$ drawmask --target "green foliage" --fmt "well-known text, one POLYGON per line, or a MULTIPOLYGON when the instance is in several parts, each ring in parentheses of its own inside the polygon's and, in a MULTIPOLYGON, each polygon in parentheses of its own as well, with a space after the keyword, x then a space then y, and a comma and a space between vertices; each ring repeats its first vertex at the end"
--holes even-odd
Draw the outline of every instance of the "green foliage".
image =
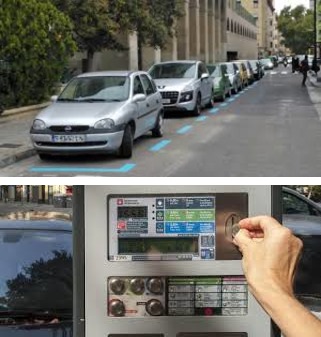
POLYGON ((283 43, 286 47, 291 49, 294 53, 299 54, 305 54, 309 48, 313 45, 314 41, 314 25, 313 12, 310 10, 306 10, 305 6, 298 6, 292 9, 289 5, 283 9, 278 17, 278 28, 282 35, 284 39, 283 43))
POLYGON ((140 49, 144 44, 155 48, 160 47, 164 47, 169 37, 173 35, 173 26, 176 19, 183 15, 184 0, 179 0, 175 1, 169 0, 51 0, 59 9, 69 16, 76 28, 74 33, 79 49, 88 52, 89 64, 89 70, 94 53, 104 49, 117 50, 123 50, 127 47, 120 42, 118 37, 120 33, 126 33, 136 31, 138 34, 140 49))
POLYGON ((0 70, 0 79, 1 83, 0 100, 7 106, 17 106, 41 101, 47 97, 51 92, 54 85, 60 78, 64 66, 69 58, 74 52, 76 47, 72 37, 72 27, 70 21, 65 15, 61 13, 51 4, 50 0, 0 0, 0 60, 6 60, 8 66, 5 72, 0 70))

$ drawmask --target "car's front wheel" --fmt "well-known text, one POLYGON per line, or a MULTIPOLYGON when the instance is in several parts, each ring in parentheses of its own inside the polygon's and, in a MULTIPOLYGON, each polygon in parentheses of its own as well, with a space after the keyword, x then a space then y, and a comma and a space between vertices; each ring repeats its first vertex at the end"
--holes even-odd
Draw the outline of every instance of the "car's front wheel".
POLYGON ((196 116, 200 116, 202 107, 201 100, 201 96, 199 92, 198 94, 194 110, 193 111, 194 115, 196 116))
POLYGON ((155 128, 153 130, 152 128, 152 133, 153 137, 157 137, 159 138, 163 137, 164 131, 164 116, 162 111, 161 111, 158 116, 155 128))
POLYGON ((119 149, 119 155, 121 158, 125 158, 127 159, 132 157, 133 149, 133 131, 131 125, 128 124, 125 128, 123 138, 122 143, 119 149))

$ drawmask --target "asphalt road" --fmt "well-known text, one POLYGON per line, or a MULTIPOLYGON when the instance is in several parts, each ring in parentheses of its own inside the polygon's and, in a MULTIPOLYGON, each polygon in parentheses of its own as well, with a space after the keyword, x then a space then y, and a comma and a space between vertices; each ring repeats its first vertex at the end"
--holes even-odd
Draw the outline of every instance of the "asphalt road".
POLYGON ((51 161, 43 162, 36 155, 0 170, 0 176, 149 176, 215 177, 244 176, 319 176, 321 165, 321 123, 318 113, 311 101, 307 88, 300 86, 301 76, 292 74, 289 68, 280 67, 269 73, 263 79, 223 104, 218 102, 212 111, 205 110, 200 118, 178 114, 167 116, 165 123, 165 135, 163 139, 155 139, 148 134, 135 142, 134 155, 130 160, 123 160, 113 156, 90 156, 59 158, 51 161))

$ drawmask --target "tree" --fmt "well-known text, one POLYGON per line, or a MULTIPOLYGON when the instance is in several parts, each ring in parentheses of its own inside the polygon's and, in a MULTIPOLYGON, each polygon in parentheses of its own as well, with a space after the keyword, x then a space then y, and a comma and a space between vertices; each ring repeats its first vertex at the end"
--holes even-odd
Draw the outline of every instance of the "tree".
MULTIPOLYGON (((92 71, 94 54, 105 49, 113 49, 120 50, 124 49, 124 46, 118 42, 117 36, 120 29, 119 25, 110 14, 109 9, 109 0, 51 0, 54 5, 71 19, 75 28, 73 34, 79 50, 83 52, 87 52, 87 58, 88 62, 85 71, 92 71)), ((122 0, 119 0, 114 3, 113 11, 123 15, 119 10, 122 0)))
POLYGON ((311 10, 307 10, 304 6, 298 6, 293 9, 289 6, 283 9, 277 19, 278 23, 278 28, 281 33, 283 37, 283 43, 286 47, 291 49, 294 53, 299 54, 305 54, 309 48, 313 45, 314 41, 314 26, 313 13, 311 10))
POLYGON ((178 0, 174 1, 170 0, 52 0, 59 10, 68 15, 73 22, 75 29, 74 34, 79 50, 87 52, 88 65, 86 70, 92 70, 92 64, 94 53, 104 49, 115 50, 125 50, 127 47, 122 44, 118 38, 120 33, 128 34, 135 31, 138 35, 138 50, 139 68, 142 69, 143 57, 143 46, 146 45, 156 48, 161 48, 165 46, 169 37, 173 36, 174 32, 173 28, 176 20, 184 14, 184 0, 178 0))
POLYGON ((166 46, 169 37, 173 37, 175 33, 175 24, 179 18, 184 15, 184 0, 178 0, 174 1, 170 0, 109 0, 109 12, 112 14, 114 21, 119 23, 121 28, 127 30, 137 32, 138 40, 138 65, 141 70, 143 66, 143 46, 149 46, 155 48, 163 48, 166 46))
MULTIPOLYGON (((55 8, 49 0, 44 0, 40 1, 34 0, 0 0, 0 60, 5 60, 9 65, 5 76, 7 81, 0 80, 7 85, 0 87, 0 101, 4 101, 7 106, 11 105, 15 106, 39 101, 46 98, 51 92, 54 85, 58 80, 68 59, 75 52, 75 44, 72 38, 71 32, 72 28, 69 19, 55 8)), ((0 77, 3 77, 1 72, 0 77)))
POLYGON ((57 310, 71 310, 72 306, 72 258, 70 254, 63 250, 61 251, 53 251, 53 257, 44 261, 42 258, 23 268, 22 272, 18 274, 15 278, 7 281, 8 290, 6 294, 6 300, 1 302, 8 307, 14 309, 35 309, 44 310, 48 309, 57 310))

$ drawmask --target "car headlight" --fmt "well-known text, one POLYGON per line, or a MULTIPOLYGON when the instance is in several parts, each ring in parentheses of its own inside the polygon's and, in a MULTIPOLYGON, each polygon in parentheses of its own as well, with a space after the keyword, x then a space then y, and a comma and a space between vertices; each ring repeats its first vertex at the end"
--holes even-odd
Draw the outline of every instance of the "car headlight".
POLYGON ((187 102, 193 100, 193 91, 191 90, 192 91, 188 91, 181 93, 180 103, 181 102, 187 102))
POLYGON ((114 128, 115 126, 115 122, 111 119, 102 119, 95 123, 94 128, 97 129, 104 129, 108 130, 114 128))
POLYGON ((33 123, 32 128, 35 130, 44 130, 46 129, 46 125, 45 122, 39 119, 35 119, 33 123))

